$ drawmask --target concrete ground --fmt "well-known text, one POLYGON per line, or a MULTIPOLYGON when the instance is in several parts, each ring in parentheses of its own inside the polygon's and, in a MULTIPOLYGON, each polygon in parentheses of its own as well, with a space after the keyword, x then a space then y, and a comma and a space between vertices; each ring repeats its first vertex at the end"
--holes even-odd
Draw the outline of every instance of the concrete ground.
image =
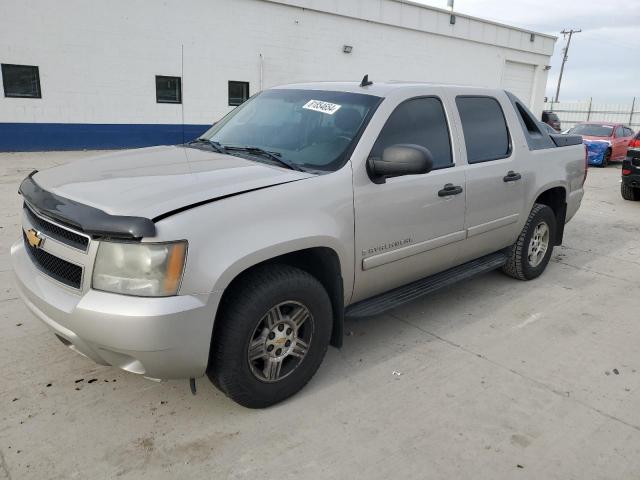
POLYGON ((8 260, 9 245, 19 236, 17 183, 34 168, 41 169, 81 156, 82 153, 0 154, 0 479, 203 478, 418 479, 640 479, 640 205, 622 200, 619 191, 619 168, 591 169, 581 210, 566 229, 565 246, 556 249, 546 274, 532 282, 518 282, 495 272, 461 284, 381 316, 348 323, 344 348, 330 349, 320 371, 302 392, 280 405, 261 411, 246 410, 230 401, 204 379, 199 381, 197 397, 190 394, 186 380, 158 383, 95 364, 64 347, 17 299, 8 260))

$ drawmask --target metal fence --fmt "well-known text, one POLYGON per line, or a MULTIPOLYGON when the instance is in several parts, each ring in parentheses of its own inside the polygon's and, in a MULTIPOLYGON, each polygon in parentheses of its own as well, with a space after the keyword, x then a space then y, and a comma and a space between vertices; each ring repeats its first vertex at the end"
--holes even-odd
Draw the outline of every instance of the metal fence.
POLYGON ((581 102, 546 102, 544 109, 557 113, 560 119, 563 130, 581 122, 590 121, 618 123, 624 124, 635 130, 640 130, 640 100, 634 97, 632 101, 626 104, 593 103, 593 99, 581 102))

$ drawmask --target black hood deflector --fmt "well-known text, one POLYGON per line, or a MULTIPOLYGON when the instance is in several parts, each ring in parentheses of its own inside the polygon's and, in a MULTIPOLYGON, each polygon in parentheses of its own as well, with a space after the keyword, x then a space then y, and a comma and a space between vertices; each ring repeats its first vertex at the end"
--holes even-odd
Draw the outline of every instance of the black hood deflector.
POLYGON ((111 215, 99 209, 56 195, 41 188, 33 178, 35 171, 24 179, 19 188, 19 192, 28 204, 38 212, 42 214, 94 237, 103 237, 129 239, 139 239, 143 237, 153 237, 156 233, 155 225, 152 220, 143 217, 111 215))
POLYGON ((34 171, 24 179, 19 188, 19 192, 27 203, 36 211, 61 223, 90 235, 95 238, 112 238, 134 240, 138 240, 144 237, 154 237, 156 233, 155 223, 178 213, 203 205, 242 194, 296 181, 301 179, 291 180, 274 184, 241 191, 230 194, 212 198, 178 208, 149 219, 144 217, 112 215, 97 208, 68 199, 42 189, 32 177, 38 171, 34 171))

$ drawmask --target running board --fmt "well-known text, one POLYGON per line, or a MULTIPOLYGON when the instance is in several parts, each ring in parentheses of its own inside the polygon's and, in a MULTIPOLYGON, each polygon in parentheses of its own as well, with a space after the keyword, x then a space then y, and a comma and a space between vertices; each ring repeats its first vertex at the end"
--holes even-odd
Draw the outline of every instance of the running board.
POLYGON ((351 305, 345 310, 345 316, 351 318, 373 316, 405 304, 425 295, 429 294, 458 282, 501 267, 507 262, 507 255, 501 251, 477 259, 439 273, 389 291, 351 305))

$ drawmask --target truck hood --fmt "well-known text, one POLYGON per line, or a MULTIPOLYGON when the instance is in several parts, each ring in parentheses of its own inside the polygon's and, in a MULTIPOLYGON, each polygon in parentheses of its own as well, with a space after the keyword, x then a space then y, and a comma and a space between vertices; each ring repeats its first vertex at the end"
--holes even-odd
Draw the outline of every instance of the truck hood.
POLYGON ((121 151, 73 162, 36 173, 33 178, 42 189, 61 197, 99 209, 111 215, 146 217, 152 219, 172 211, 240 193, 312 177, 310 173, 300 172, 236 157, 198 149, 179 146, 160 146, 135 150, 121 151))

